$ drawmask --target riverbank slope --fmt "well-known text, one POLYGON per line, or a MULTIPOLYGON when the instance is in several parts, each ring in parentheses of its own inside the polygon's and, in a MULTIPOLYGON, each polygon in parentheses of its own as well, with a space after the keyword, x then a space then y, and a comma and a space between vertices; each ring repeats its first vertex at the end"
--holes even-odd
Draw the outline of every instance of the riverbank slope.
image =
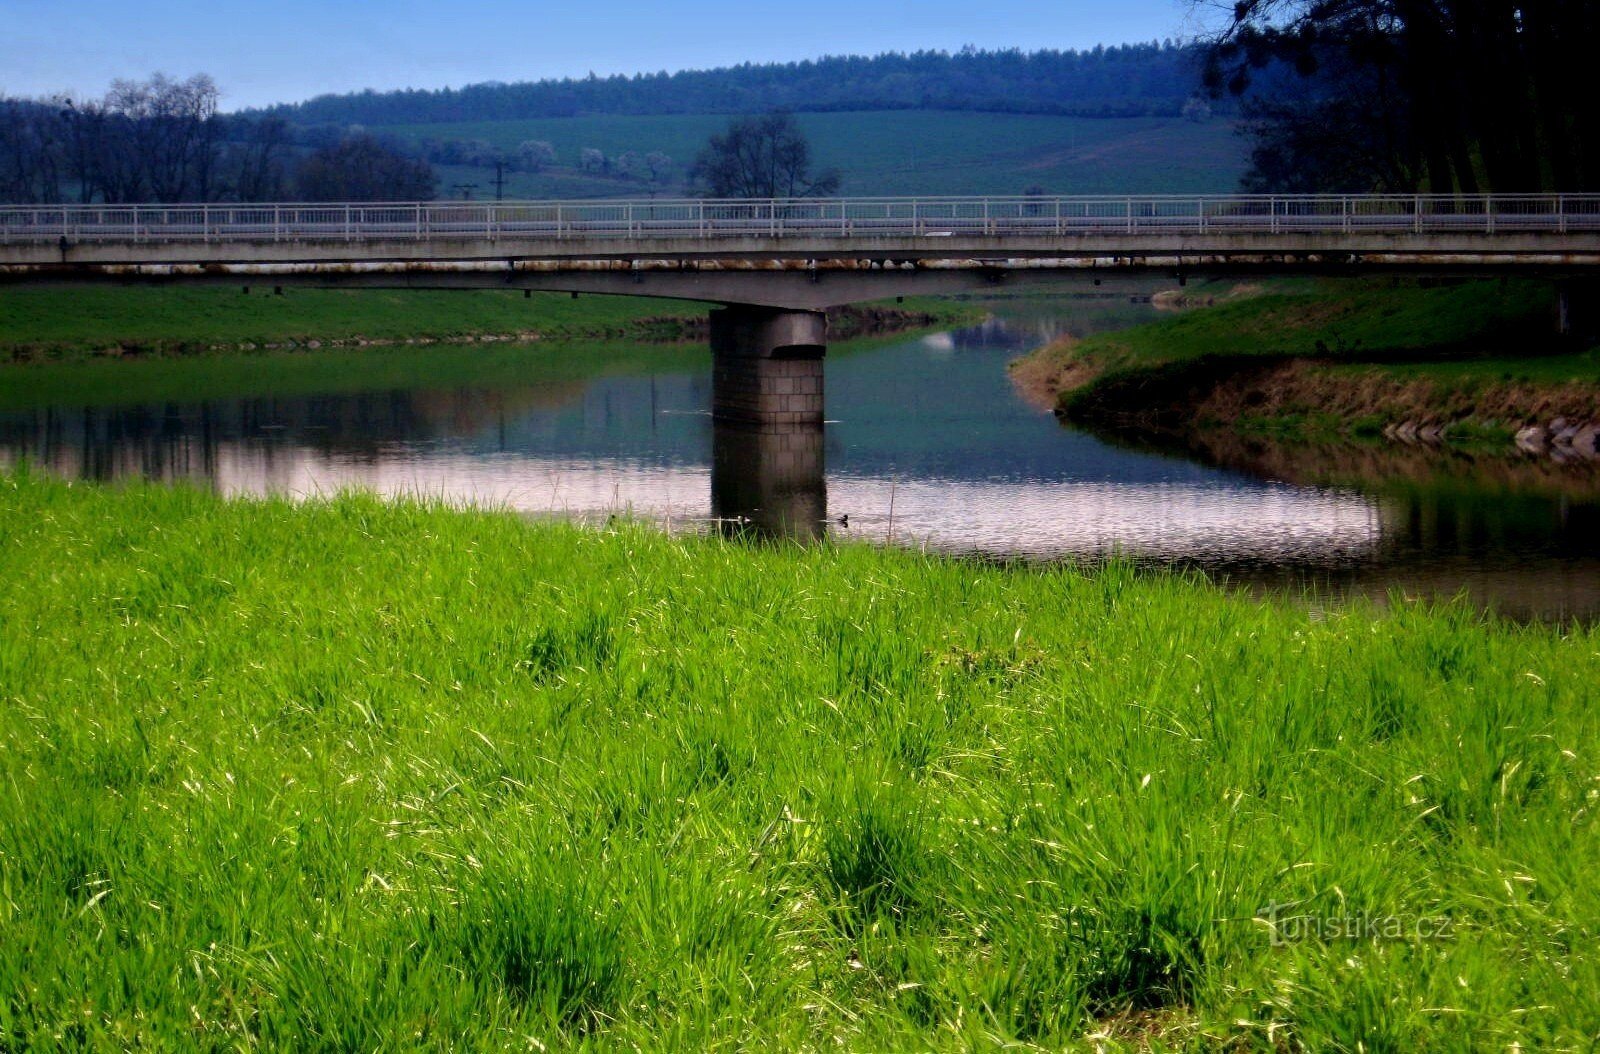
POLYGON ((1235 296, 1224 290, 1214 306, 1195 308, 1158 322, 1081 341, 1057 342, 1020 361, 1013 369, 1018 384, 1071 420, 1122 430, 1191 433, 1220 429, 1291 439, 1385 436, 1404 442, 1484 441, 1543 448, 1560 444, 1593 456, 1600 413, 1600 352, 1553 338, 1553 293, 1544 282, 1480 281, 1450 284, 1351 280, 1285 283, 1235 296))
POLYGON ((856 546, 748 546, 621 525, 606 532, 371 498, 230 503, 186 488, 70 486, 20 473, 0 487, 0 1046, 306 1046, 509 1049, 591 1046, 909 1049, 1159 1043, 1188 1049, 1581 1048, 1600 1033, 1600 842, 1592 832, 1600 723, 1590 699, 1600 666, 1595 631, 1513 626, 1453 608, 1303 610, 1288 602, 1255 603, 1186 577, 1131 570, 1009 569, 856 546))

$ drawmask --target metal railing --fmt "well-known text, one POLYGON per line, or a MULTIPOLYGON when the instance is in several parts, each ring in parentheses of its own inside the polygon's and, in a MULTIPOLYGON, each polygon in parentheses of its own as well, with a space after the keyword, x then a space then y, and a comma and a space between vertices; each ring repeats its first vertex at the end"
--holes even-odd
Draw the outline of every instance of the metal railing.
POLYGON ((0 244, 53 242, 94 243, 494 240, 816 238, 1198 234, 1419 233, 1555 233, 1600 230, 1600 194, 1463 196, 1419 195, 1040 196, 737 200, 636 200, 407 203, 0 206, 0 244))

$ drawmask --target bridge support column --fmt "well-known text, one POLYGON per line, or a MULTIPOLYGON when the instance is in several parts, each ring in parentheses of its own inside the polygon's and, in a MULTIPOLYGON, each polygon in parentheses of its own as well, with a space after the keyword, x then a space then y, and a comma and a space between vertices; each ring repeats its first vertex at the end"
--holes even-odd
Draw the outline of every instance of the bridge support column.
POLYGON ((713 356, 713 415, 718 421, 762 428, 785 428, 801 425, 822 426, 824 406, 824 360, 826 345, 826 322, 823 313, 736 306, 712 311, 710 333, 713 356))
POLYGON ((1560 335, 1580 340, 1591 340, 1600 339, 1600 281, 1592 279, 1568 279, 1557 282, 1557 330, 1560 335))

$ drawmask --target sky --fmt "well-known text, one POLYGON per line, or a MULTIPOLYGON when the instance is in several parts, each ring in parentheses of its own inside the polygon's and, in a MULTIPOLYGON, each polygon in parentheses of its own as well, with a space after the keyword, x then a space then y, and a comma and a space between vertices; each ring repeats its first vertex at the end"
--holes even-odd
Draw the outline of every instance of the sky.
POLYGON ((367 88, 442 87, 484 82, 709 68, 745 62, 789 61, 825 55, 963 48, 1079 48, 1191 35, 1198 28, 1185 0, 981 0, 959 4, 953 0, 812 0, 786 5, 747 0, 360 0, 252 0, 0 0, 0 95, 33 96, 65 91, 96 97, 116 78, 142 78, 159 71, 181 78, 203 71, 218 81, 228 110, 367 88))

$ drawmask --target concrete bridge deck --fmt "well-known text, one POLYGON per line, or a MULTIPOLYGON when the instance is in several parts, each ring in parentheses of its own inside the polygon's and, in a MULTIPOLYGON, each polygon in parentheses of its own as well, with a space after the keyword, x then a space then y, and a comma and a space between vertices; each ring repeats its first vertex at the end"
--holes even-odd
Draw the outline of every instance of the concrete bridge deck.
POLYGON ((1532 270, 1572 276, 1600 266, 1600 195, 1447 196, 1158 196, 1135 197, 902 198, 275 205, 115 205, 0 207, 0 281, 178 280, 234 283, 516 288, 658 296, 812 310, 891 295, 958 291, 993 283, 1142 270, 1178 275, 1285 271, 1487 273, 1532 270))

